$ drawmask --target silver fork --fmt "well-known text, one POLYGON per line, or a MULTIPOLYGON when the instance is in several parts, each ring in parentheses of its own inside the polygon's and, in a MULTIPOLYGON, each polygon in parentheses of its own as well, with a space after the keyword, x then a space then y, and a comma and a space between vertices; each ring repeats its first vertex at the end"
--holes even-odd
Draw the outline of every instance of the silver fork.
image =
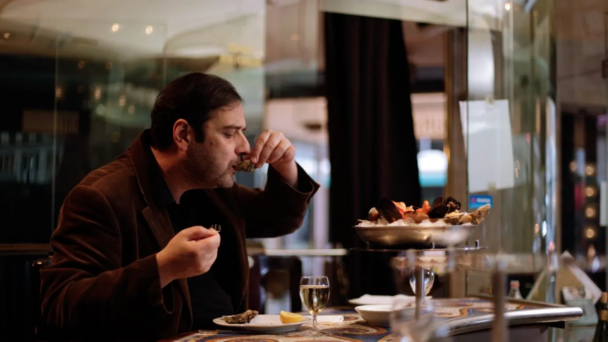
POLYGON ((221 232, 222 228, 221 225, 217 224, 212 224, 211 227, 211 229, 213 229, 217 231, 218 233, 221 232))

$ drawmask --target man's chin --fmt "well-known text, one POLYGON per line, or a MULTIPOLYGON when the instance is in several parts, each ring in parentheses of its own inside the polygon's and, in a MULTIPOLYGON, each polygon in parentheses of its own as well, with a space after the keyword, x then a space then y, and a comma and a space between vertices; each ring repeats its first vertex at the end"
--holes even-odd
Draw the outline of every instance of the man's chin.
POLYGON ((233 176, 229 177, 228 177, 220 179, 220 180, 217 185, 220 188, 230 188, 234 186, 235 181, 233 178, 233 176))

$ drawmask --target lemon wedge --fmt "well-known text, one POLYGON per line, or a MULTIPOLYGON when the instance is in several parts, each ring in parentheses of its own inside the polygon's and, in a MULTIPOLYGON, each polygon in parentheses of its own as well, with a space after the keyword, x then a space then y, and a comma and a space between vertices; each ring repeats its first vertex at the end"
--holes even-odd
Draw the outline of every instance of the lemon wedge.
POLYGON ((280 311, 280 319, 283 324, 296 323, 301 322, 302 320, 302 315, 284 311, 280 311))

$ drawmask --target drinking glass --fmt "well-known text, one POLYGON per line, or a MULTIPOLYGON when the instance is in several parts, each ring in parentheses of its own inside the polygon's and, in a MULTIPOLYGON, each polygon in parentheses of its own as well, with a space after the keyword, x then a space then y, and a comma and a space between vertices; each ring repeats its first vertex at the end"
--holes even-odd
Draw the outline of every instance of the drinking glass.
POLYGON ((307 309, 307 311, 313 316, 313 330, 308 334, 313 335, 322 335, 323 333, 318 330, 317 323, 317 316, 326 306, 328 302, 330 294, 329 279, 325 276, 305 276, 301 278, 300 285, 300 296, 302 303, 307 309))

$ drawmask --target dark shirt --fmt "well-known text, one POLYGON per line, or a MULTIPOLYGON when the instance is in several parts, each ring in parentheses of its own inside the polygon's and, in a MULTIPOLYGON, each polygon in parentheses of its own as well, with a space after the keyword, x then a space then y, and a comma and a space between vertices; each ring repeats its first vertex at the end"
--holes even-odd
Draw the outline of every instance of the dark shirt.
MULTIPOLYGON (((222 225, 222 241, 228 241, 236 238, 227 221, 219 212, 204 190, 191 190, 184 193, 180 199, 179 204, 175 201, 163 177, 157 162, 150 148, 148 137, 144 134, 142 138, 148 161, 156 166, 152 176, 158 187, 156 191, 157 200, 166 206, 174 230, 176 234, 183 229, 195 226, 211 227, 212 223, 222 225)), ((217 259, 208 272, 198 276, 187 278, 191 300, 193 317, 193 329, 209 328, 213 326, 212 320, 223 315, 234 314, 232 299, 220 285, 222 269, 227 270, 222 264, 223 247, 224 243, 219 246, 217 259)))

